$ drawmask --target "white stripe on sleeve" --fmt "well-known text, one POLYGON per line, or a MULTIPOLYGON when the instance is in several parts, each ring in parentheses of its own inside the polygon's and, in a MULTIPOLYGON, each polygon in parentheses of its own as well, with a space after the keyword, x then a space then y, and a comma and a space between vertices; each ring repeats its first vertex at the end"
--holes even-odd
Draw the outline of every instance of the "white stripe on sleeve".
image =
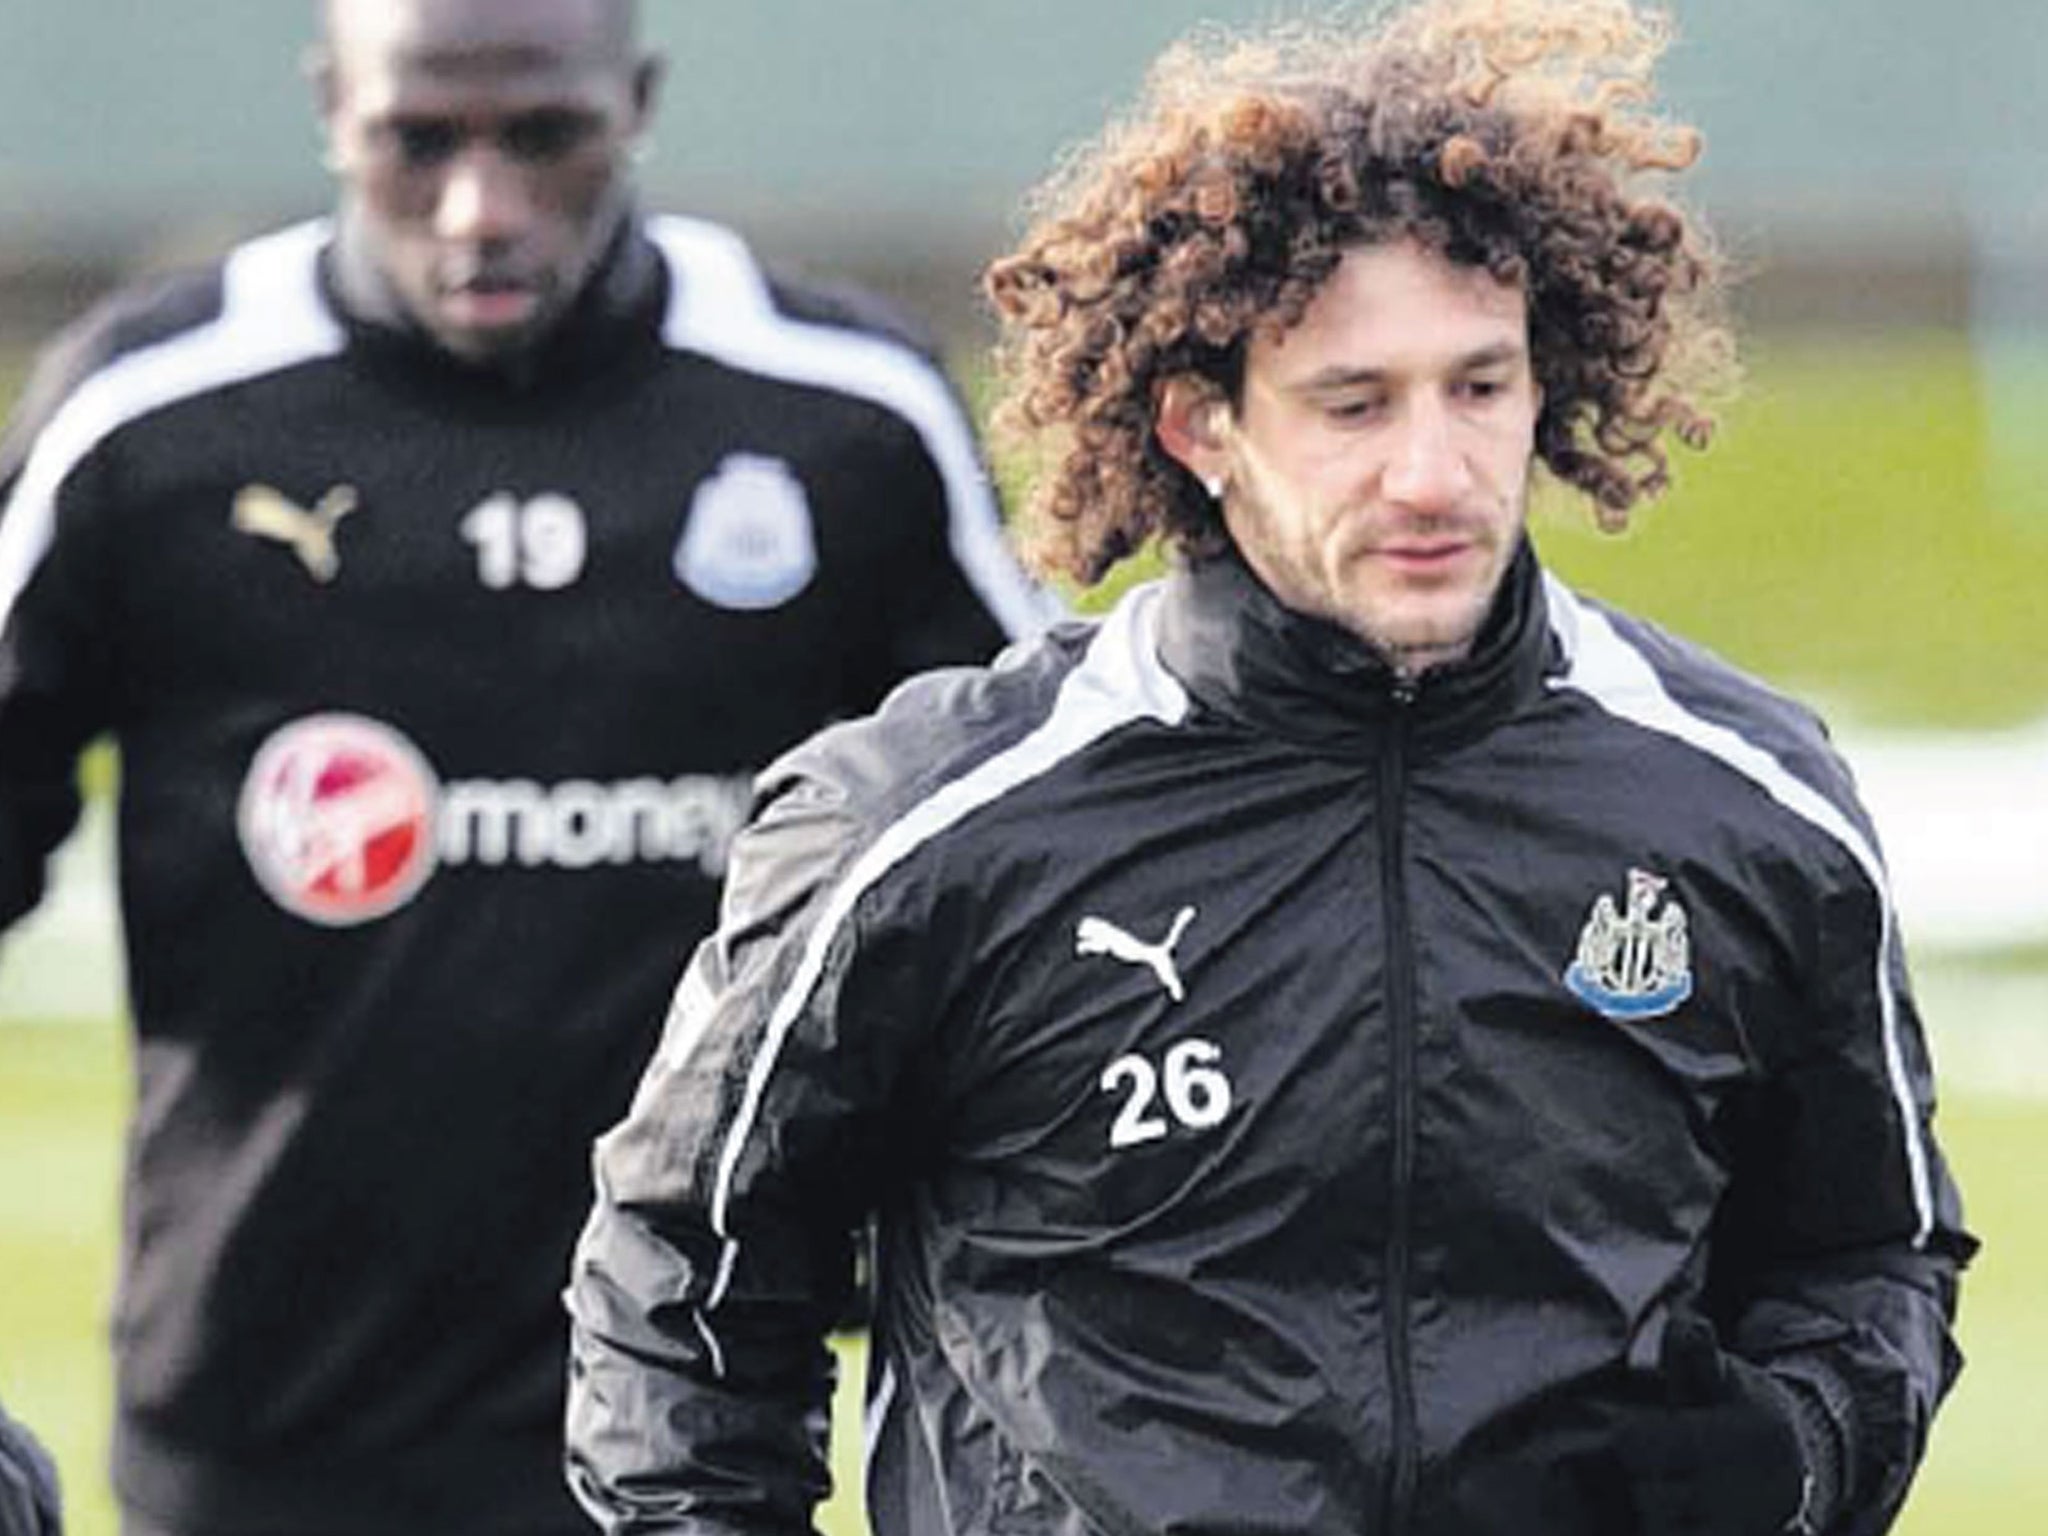
POLYGON ((159 343, 122 356, 86 378, 60 406, 37 437, 0 519, 0 626, 4 623, 52 541, 59 488, 95 446, 122 426, 160 408, 217 387, 276 371, 342 349, 342 331, 319 295, 316 278, 318 254, 330 235, 327 221, 315 219, 237 247, 225 262, 223 308, 213 320, 159 343))
POLYGON ((785 1042, 822 974, 836 934, 863 895, 906 857, 979 809, 1053 769, 1111 731, 1144 718, 1177 723, 1189 707, 1185 690, 1157 660, 1156 633, 1159 587, 1149 583, 1130 592, 1104 622, 1078 667, 1065 679, 1045 722, 1018 742, 960 778, 947 783, 883 830, 826 896, 791 981, 773 1005, 762 1043, 751 1064, 742 1103, 721 1145, 711 1205, 711 1226, 725 1244, 716 1280, 699 1317, 699 1327, 711 1337, 709 1316, 721 1303, 738 1254, 729 1223, 733 1181, 785 1042))
POLYGON ((969 428, 948 386, 927 361, 909 347, 858 330, 800 321, 776 310, 764 276, 740 237, 719 225, 666 215, 648 220, 648 231, 671 265, 672 293, 662 332, 667 343, 767 377, 830 388, 881 405, 911 424, 940 474, 949 506, 949 548, 972 586, 1012 639, 1035 633, 1062 615, 1060 603, 1030 582, 1008 553, 998 507, 969 428))
POLYGON ((1688 712, 1669 695, 1649 661, 1598 611, 1579 600, 1563 583, 1546 573, 1545 581, 1552 627, 1567 654, 1569 671, 1553 685, 1582 693, 1611 714, 1685 743, 1747 777, 1782 806, 1835 839, 1854 857, 1877 893, 1882 917, 1876 963, 1883 1055, 1898 1116, 1917 1221, 1914 1245, 1923 1246, 1933 1230, 1934 1212, 1928 1156, 1904 1058, 1890 960, 1897 938, 1893 904, 1883 864, 1874 846, 1835 804, 1790 773, 1777 759, 1733 731, 1688 712))

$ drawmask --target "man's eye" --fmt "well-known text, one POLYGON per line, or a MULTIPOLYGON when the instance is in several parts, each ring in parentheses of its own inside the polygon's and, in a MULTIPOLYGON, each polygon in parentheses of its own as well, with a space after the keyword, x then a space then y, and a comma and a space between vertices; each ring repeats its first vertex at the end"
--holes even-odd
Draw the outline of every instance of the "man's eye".
POLYGON ((1384 401, 1377 397, 1356 397, 1330 401, 1325 410, 1332 419, 1340 421, 1354 421, 1367 419, 1376 414, 1383 408, 1384 401))
POLYGON ((526 161, 546 161, 560 158, 583 144, 595 130, 596 124, 590 115, 567 111, 544 111, 521 115, 507 123, 500 134, 500 145, 509 156, 526 161))
POLYGON ((454 123, 428 120, 391 122, 386 129, 386 137, 408 168, 421 169, 443 164, 454 155, 461 142, 461 133, 454 123))
POLYGON ((1497 397, 1505 390, 1504 381, 1492 378, 1472 378, 1463 381, 1459 386, 1459 391, 1468 399, 1476 401, 1486 401, 1497 397))

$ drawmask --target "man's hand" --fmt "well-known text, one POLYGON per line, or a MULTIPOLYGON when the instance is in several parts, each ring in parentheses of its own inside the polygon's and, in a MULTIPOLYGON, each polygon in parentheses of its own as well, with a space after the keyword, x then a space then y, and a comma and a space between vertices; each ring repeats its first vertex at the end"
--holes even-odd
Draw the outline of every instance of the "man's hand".
POLYGON ((1669 1393, 1664 1405, 1641 1410, 1623 1426, 1615 1442, 1639 1536, 1810 1536, 1821 1528, 1825 1490, 1818 1487, 1804 1444, 1796 1388, 1775 1380, 1764 1370, 1722 1350, 1708 1321, 1683 1313, 1672 1320, 1663 1342, 1660 1373, 1669 1393))

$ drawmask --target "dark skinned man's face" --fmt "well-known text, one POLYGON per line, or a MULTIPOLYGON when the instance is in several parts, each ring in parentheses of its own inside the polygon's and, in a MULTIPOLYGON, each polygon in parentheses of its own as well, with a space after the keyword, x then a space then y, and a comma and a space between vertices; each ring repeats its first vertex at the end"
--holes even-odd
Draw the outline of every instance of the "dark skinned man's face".
POLYGON ((656 68, 636 54, 614 0, 332 0, 327 51, 315 69, 332 164, 368 252, 411 317, 447 351, 486 365, 518 357, 546 337, 580 292, 626 208, 632 147, 651 110, 656 68))

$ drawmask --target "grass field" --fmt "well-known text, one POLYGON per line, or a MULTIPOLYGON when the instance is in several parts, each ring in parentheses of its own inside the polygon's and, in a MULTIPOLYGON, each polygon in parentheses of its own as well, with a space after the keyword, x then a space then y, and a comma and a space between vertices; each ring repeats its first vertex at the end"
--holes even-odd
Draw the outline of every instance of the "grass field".
MULTIPOLYGON (((2016 475, 1984 453, 1985 409, 1966 352, 1952 338, 1894 337, 1820 346, 1780 344, 1756 354, 1750 395, 1728 413, 1721 442, 1707 458, 1681 457, 1677 493, 1624 540, 1602 540, 1547 514, 1538 532, 1547 556, 1574 582, 1676 625, 1743 664, 1825 703, 1837 718, 1890 726, 1969 727, 2040 719, 2048 705, 2048 473, 2016 475)), ((1961 1336, 1971 1361, 1901 1530, 1908 1536, 2027 1536, 2048 1522, 2048 1418, 2039 1384, 2048 1378, 2048 1237, 2034 1190, 2048 1161, 2048 1099, 2017 1087, 2048 1080, 2048 934, 2024 954, 1940 960, 1924 998, 1937 1043, 1969 1044, 1993 994, 2028 1011, 2021 1039, 2034 1064, 2003 1081, 1996 1062, 1948 1089, 1941 1126, 1986 1250, 1968 1284, 1961 1336)), ((103 1333, 115 1233, 115 1191, 125 1094, 125 1044, 118 1024, 0 1019, 0 1396, 51 1440, 68 1476, 75 1536, 112 1536, 103 1474, 108 1372, 103 1333)), ((859 1520, 842 1497, 827 1514, 833 1536, 856 1536, 859 1520)), ((858 1434, 840 1434, 841 1467, 857 1465, 858 1434)))

